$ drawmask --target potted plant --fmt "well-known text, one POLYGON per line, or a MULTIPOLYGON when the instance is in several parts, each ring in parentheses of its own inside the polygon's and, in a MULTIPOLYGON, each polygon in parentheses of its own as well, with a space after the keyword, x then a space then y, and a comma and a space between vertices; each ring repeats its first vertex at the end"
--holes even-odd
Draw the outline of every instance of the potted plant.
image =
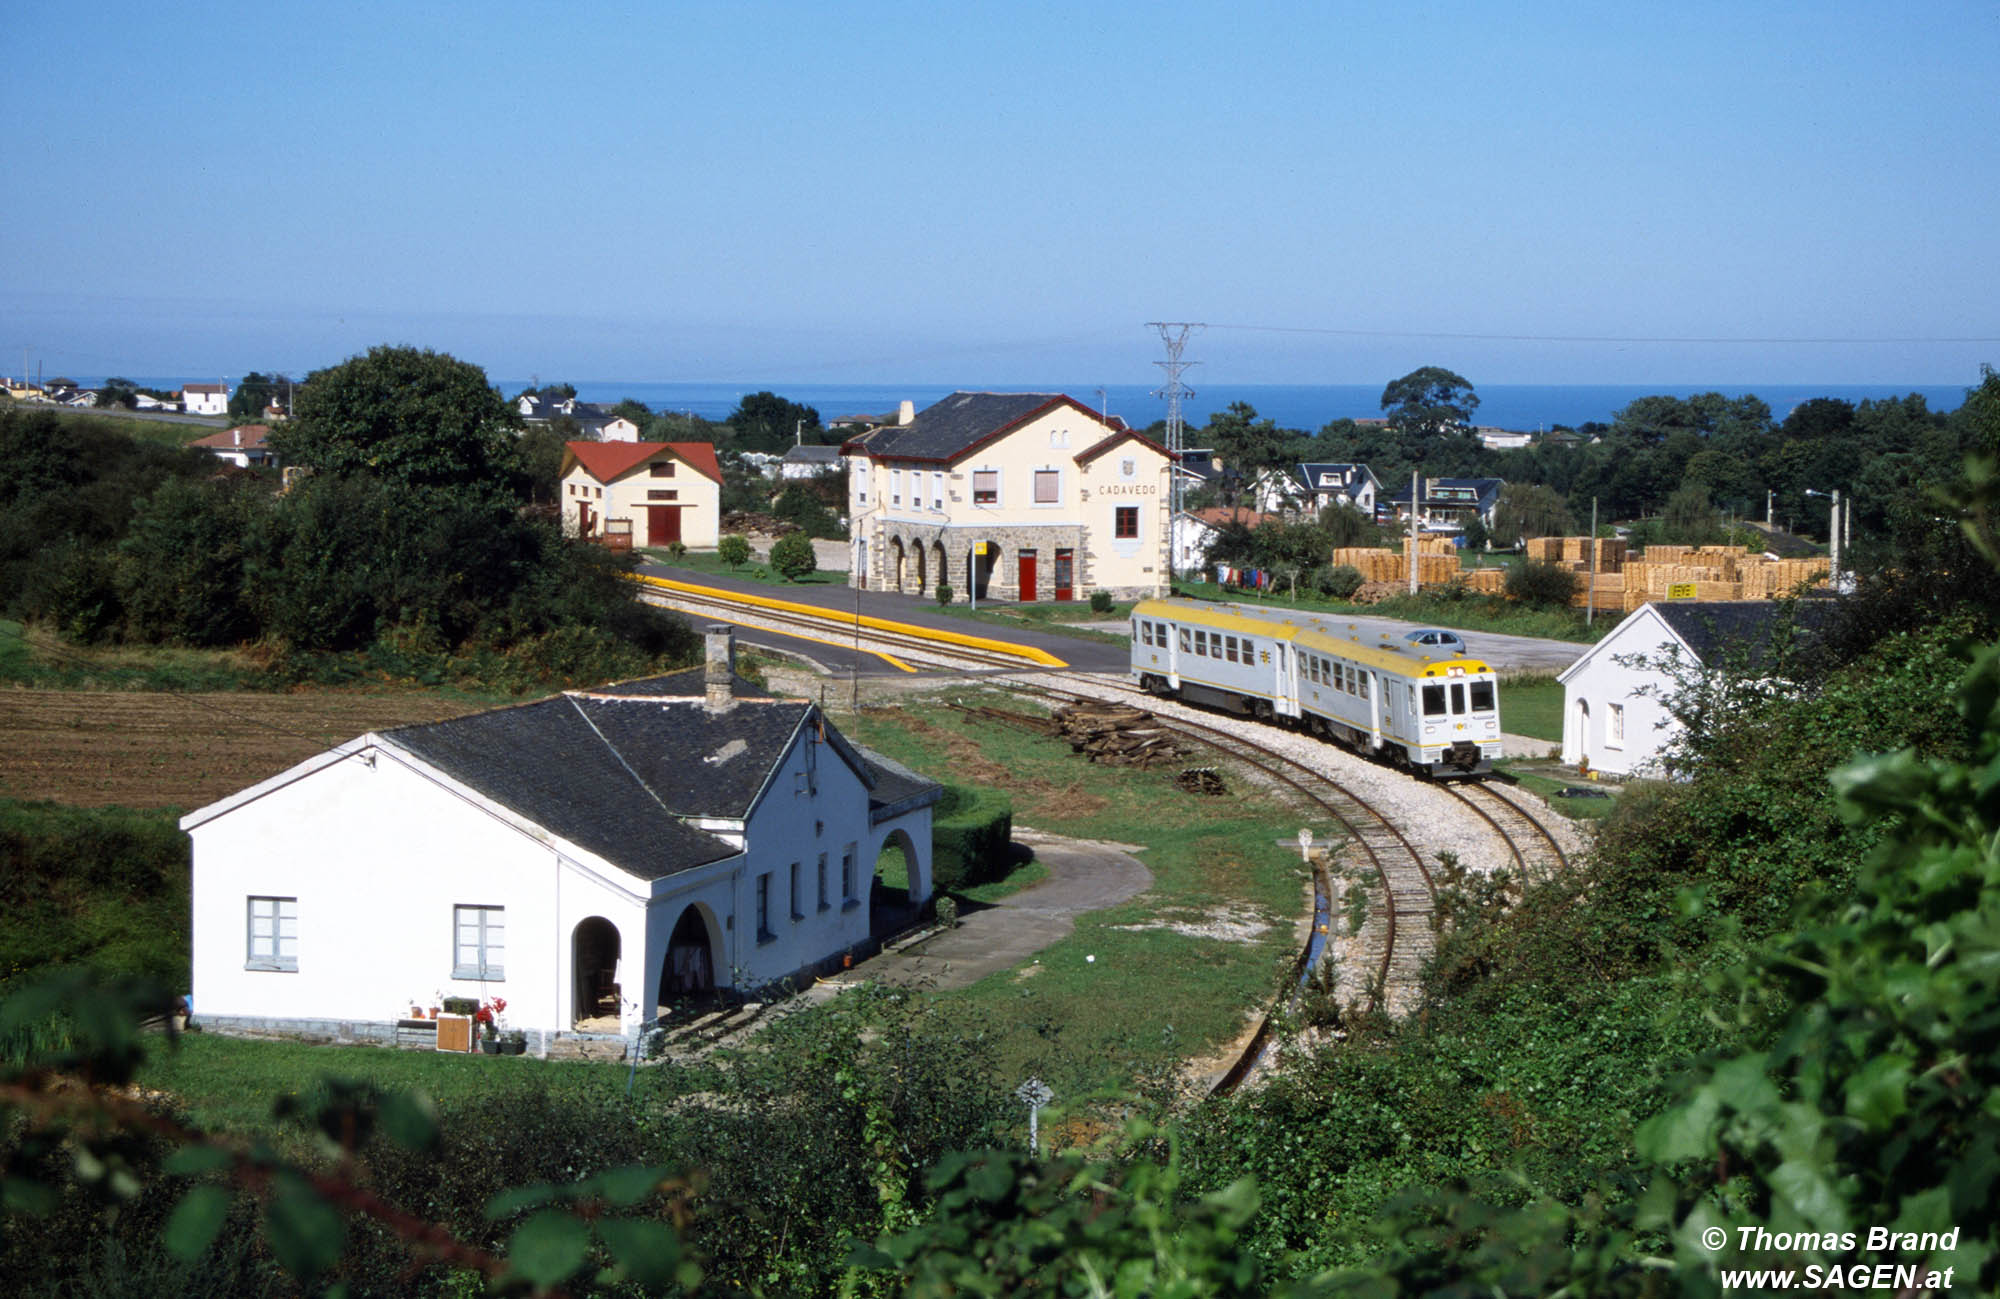
POLYGON ((499 1054, 501 1049, 500 1033, 506 1001, 497 997, 478 1006, 473 1013, 476 1031, 479 1035, 479 1047, 482 1052, 489 1055, 499 1054))
POLYGON ((523 1055, 527 1048, 527 1039, 524 1031, 516 1029, 507 1032, 501 1040, 501 1050, 503 1054, 512 1055, 523 1055))

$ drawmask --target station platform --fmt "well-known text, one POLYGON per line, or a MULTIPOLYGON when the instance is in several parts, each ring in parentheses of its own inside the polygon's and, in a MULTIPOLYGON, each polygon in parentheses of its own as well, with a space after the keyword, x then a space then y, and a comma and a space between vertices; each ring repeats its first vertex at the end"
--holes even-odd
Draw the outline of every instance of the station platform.
POLYGON ((1023 671, 1062 669, 1122 674, 1129 669, 1129 652, 1124 646, 1025 628, 1004 627, 945 613, 930 598, 828 584, 777 586, 657 564, 641 564, 636 573, 697 587, 710 594, 745 597, 745 603, 772 602, 825 619, 825 635, 791 637, 780 631, 759 627, 740 627, 739 640, 749 644, 765 643, 785 652, 799 654, 836 671, 898 675, 923 669, 883 662, 883 656, 863 650, 857 659, 851 646, 839 645, 841 635, 852 636, 856 618, 897 624, 897 629, 919 636, 932 633, 941 642, 964 643, 968 638, 996 643, 1028 652, 1020 666, 1023 671))

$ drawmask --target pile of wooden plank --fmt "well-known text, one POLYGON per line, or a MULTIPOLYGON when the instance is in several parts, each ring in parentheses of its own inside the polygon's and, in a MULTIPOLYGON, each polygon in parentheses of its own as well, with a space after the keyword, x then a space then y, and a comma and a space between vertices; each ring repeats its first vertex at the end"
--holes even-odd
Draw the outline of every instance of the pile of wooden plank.
POLYGON ((1504 594, 1507 571, 1501 568, 1472 569, 1463 572, 1461 576, 1467 588, 1475 593, 1483 595, 1499 595, 1504 594))
MULTIPOLYGON (((1592 566, 1592 539, 1578 536, 1537 538, 1527 541, 1524 546, 1528 560, 1562 565, 1575 571, 1588 572, 1592 566)), ((1601 574, 1621 571, 1627 559, 1627 542, 1614 538, 1599 538, 1594 543, 1596 550, 1596 570, 1601 574)))
POLYGON ((1073 750, 1096 764, 1145 767, 1184 760, 1191 749, 1174 734, 1153 725, 1153 714, 1127 705, 1095 701, 1080 701, 1057 708, 1051 715, 1058 734, 1069 741, 1073 750))

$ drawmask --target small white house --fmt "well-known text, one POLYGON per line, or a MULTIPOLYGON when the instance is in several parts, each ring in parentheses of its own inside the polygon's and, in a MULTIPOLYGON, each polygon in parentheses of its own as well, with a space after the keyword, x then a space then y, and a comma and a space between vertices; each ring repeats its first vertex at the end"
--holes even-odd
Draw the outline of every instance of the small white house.
POLYGON ((1755 668, 1767 660, 1787 607, 1768 601, 1708 603, 1670 601, 1644 604, 1557 676, 1565 691, 1562 762, 1618 776, 1660 774, 1660 754, 1678 733, 1678 727, 1663 701, 1676 682, 1662 664, 1671 659, 1707 667, 1755 668))
POLYGON ((755 989, 786 976, 824 968, 870 940, 870 891, 877 857, 893 843, 907 858, 912 902, 930 895, 931 811, 940 787, 846 742, 812 702, 759 696, 730 672, 730 632, 711 627, 708 667, 360 737, 181 819, 193 842, 193 1008, 208 1026, 393 1041, 397 1019, 443 995, 507 1001, 506 1018, 541 1042, 570 1031, 636 1031, 685 997, 755 989))
POLYGON ((209 451, 212 454, 236 466, 245 468, 276 463, 276 457, 267 443, 271 427, 265 423, 239 426, 197 439, 189 445, 209 451))
POLYGON ((227 413, 229 394, 229 388, 223 384, 190 383, 182 387, 182 405, 186 413, 196 415, 223 415, 227 413))

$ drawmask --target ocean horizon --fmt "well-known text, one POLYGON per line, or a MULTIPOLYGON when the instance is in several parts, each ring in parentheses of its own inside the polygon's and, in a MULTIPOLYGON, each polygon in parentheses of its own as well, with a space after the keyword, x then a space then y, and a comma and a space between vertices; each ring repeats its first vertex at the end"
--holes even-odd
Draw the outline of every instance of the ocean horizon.
MULTIPOLYGON (((656 412, 688 413, 714 422, 725 419, 745 395, 766 390, 816 410, 824 421, 855 414, 878 415, 895 411, 902 400, 912 400, 920 410, 955 391, 1060 392, 1142 428, 1166 417, 1166 405, 1154 386, 1081 384, 881 384, 672 382, 615 380, 570 380, 581 399, 608 405, 634 398, 656 412)), ((1617 411, 1644 396, 1665 395, 1683 398, 1714 391, 1728 397, 1757 396, 1780 422, 1796 405, 1820 397, 1856 402, 1920 395, 1933 411, 1948 412, 1963 404, 1965 384, 1700 384, 1538 385, 1498 384, 1474 388, 1481 401, 1473 419, 1476 425, 1526 432, 1612 421, 1617 411)), ((1284 428, 1312 434, 1336 419, 1380 418, 1380 385, 1202 385, 1183 400, 1183 418, 1192 430, 1239 400, 1284 428)), ((136 376, 133 381, 145 387, 177 390, 189 378, 136 376)), ((509 397, 532 385, 529 379, 494 378, 493 384, 509 397)), ((102 383, 104 375, 78 379, 85 387, 102 383)))
MULTIPOLYGON (((714 422, 728 417, 743 396, 765 390, 816 410, 823 421, 855 414, 879 415, 895 411, 902 400, 912 400, 920 410, 955 391, 1060 392, 1141 428, 1166 417, 1166 403, 1151 386, 1028 384, 1017 385, 767 384, 678 383, 572 380, 581 400, 611 404, 630 397, 658 412, 689 413, 714 422)), ((1474 424, 1527 432, 1613 420, 1616 411, 1642 397, 1662 394, 1684 398, 1715 391, 1732 398, 1753 395, 1765 401, 1778 421, 1804 401, 1828 397, 1855 403, 1920 395, 1933 411, 1952 411, 1963 402, 1966 385, 1878 385, 1832 384, 1694 385, 1495 385, 1474 389, 1480 400, 1474 424)), ((1314 433, 1333 420, 1382 417, 1380 385, 1219 385, 1200 388, 1182 402, 1183 418, 1192 430, 1239 400, 1283 428, 1314 433)), ((497 384, 510 395, 530 386, 523 380, 497 384)))

